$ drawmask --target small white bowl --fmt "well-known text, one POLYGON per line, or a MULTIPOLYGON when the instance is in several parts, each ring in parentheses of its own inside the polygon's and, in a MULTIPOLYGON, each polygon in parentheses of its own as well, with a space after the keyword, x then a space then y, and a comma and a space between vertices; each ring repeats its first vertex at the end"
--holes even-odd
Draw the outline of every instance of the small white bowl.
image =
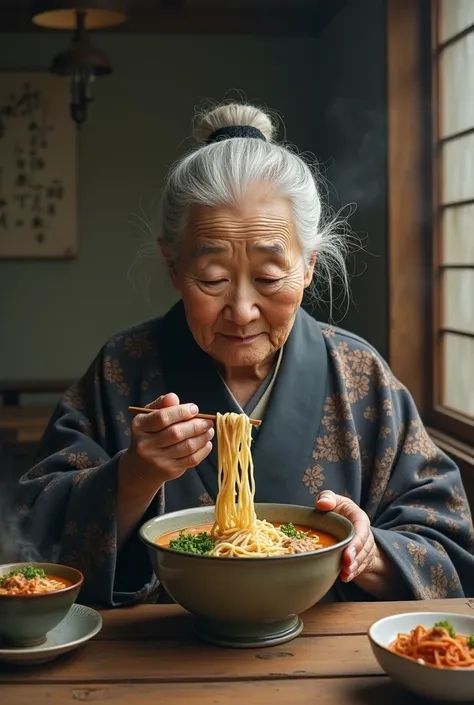
POLYGON ((430 665, 423 665, 390 651, 389 646, 396 638, 398 633, 408 633, 418 625, 430 628, 438 621, 449 621, 457 633, 468 635, 474 634, 474 616, 448 613, 428 612, 417 612, 394 615, 378 620, 369 628, 368 635, 374 655, 382 669, 388 676, 411 692, 429 698, 450 703, 457 702, 474 702, 474 668, 441 669, 430 665))

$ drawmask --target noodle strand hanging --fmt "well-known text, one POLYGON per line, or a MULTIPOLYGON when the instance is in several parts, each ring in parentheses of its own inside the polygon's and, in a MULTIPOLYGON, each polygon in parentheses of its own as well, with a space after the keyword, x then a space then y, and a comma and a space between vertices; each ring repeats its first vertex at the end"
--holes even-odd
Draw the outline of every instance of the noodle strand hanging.
POLYGON ((284 533, 267 521, 257 518, 254 505, 255 486, 254 469, 251 451, 252 440, 250 419, 245 414, 228 413, 217 415, 218 467, 218 492, 215 509, 215 521, 210 535, 216 542, 209 555, 225 557, 264 557, 288 553, 288 538, 284 533))

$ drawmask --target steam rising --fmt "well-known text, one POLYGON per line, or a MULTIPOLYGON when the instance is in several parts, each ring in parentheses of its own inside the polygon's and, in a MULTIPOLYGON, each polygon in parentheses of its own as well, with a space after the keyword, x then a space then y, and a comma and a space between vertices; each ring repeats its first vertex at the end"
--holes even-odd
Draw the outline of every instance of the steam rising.
POLYGON ((28 537, 24 527, 27 510, 22 511, 22 507, 18 507, 15 503, 15 483, 2 483, 0 487, 0 564, 20 562, 57 562, 58 556, 58 547, 54 546, 49 550, 41 552, 32 540, 28 537))
POLYGON ((324 116, 326 126, 331 132, 332 142, 336 147, 334 157, 334 165, 331 169, 331 181, 336 187, 339 199, 343 202, 356 202, 359 209, 368 209, 378 204, 386 186, 382 176, 386 168, 387 136, 387 125, 385 116, 379 111, 362 107, 355 101, 345 98, 339 98, 329 107, 324 116))

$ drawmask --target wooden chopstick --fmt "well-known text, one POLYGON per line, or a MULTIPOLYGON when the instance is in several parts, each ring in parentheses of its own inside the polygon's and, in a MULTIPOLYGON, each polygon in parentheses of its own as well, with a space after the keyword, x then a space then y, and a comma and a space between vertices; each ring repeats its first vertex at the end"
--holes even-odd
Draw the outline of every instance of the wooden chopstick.
MULTIPOLYGON (((156 409, 141 407, 133 406, 129 406, 127 409, 133 413, 150 413, 156 409)), ((216 421, 216 415, 203 413, 199 413, 195 415, 198 418, 211 420, 216 421)), ((262 421, 257 419, 250 419, 251 425, 257 426, 261 425, 262 421)))

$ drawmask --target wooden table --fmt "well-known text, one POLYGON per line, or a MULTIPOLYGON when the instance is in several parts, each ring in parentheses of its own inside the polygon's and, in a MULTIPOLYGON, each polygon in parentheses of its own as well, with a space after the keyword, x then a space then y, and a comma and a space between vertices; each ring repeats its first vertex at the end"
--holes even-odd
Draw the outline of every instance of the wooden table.
POLYGON ((383 675, 372 654, 366 634, 367 629, 373 621, 389 614, 421 610, 432 611, 441 610, 470 614, 474 613, 474 599, 423 602, 320 604, 303 615, 305 626, 302 636, 285 645, 255 650, 232 650, 210 646, 197 641, 192 632, 192 618, 178 606, 146 605, 103 612, 104 626, 100 634, 79 650, 66 655, 51 663, 29 669, 0 668, 0 692, 4 705, 76 705, 81 702, 105 705, 244 705, 413 705, 427 702, 404 692, 383 675))

